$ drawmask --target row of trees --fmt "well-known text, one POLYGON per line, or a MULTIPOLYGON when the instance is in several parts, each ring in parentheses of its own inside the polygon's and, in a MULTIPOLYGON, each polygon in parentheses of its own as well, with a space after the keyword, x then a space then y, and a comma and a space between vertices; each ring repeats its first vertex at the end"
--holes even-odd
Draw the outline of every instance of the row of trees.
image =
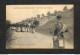
MULTIPOLYGON (((12 24, 9 26, 21 27, 25 27, 26 25, 26 27, 30 25, 27 23, 25 23, 21 22, 23 23, 18 23, 12 24)), ((39 21, 35 20, 33 20, 35 21, 31 24, 37 26, 39 25, 39 21)))
MULTIPOLYGON (((47 13, 47 16, 55 16, 56 15, 58 11, 56 10, 52 13, 51 14, 49 10, 47 13)), ((66 5, 63 9, 63 11, 68 10, 67 6, 66 5)), ((36 18, 40 18, 40 17, 39 13, 36 18)), ((44 17, 46 15, 43 14, 40 16, 44 17)))
MULTIPOLYGON (((47 15, 41 14, 42 15, 38 14, 37 17, 34 17, 28 18, 24 20, 23 19, 23 23, 25 21, 28 22, 26 21, 31 21, 32 22, 34 20, 38 20, 36 19, 40 20, 41 17, 48 16, 56 16, 59 12, 63 12, 61 11, 59 11, 55 10, 52 14, 49 10, 47 13, 47 15)), ((68 9, 66 5, 63 9, 63 11, 69 10, 68 9)))

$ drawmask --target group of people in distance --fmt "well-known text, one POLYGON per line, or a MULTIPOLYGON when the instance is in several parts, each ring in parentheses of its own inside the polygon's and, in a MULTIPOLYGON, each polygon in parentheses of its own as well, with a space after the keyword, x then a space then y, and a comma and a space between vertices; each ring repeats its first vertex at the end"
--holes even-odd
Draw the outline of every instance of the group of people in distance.
POLYGON ((20 32, 24 32, 22 31, 28 32, 35 33, 35 26, 36 28, 39 24, 40 23, 36 20, 32 23, 30 23, 26 24, 28 23, 25 24, 19 23, 11 25, 11 29, 15 29, 17 33, 19 31, 20 32))
POLYGON ((17 24, 19 25, 11 26, 11 29, 16 31, 17 32, 30 32, 34 33, 35 31, 35 25, 31 25, 25 24, 26 25, 21 24, 17 24))

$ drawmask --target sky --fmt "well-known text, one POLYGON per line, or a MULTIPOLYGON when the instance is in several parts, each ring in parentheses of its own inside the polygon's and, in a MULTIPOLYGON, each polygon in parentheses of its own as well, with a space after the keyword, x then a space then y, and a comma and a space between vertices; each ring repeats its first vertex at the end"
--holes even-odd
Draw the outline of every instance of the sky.
POLYGON ((63 11, 62 10, 66 5, 68 8, 69 9, 73 7, 73 5, 72 4, 64 5, 66 4, 62 5, 6 5, 6 20, 10 20, 12 24, 13 23, 19 22, 25 19, 33 17, 37 17, 37 15, 38 13, 41 17, 41 13, 42 14, 46 15, 49 10, 51 13, 54 13, 55 10, 59 11, 63 11))

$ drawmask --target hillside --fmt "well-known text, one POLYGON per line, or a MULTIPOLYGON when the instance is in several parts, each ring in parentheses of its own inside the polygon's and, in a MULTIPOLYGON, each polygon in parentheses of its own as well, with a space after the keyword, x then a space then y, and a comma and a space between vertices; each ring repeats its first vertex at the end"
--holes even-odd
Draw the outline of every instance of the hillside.
MULTIPOLYGON (((71 43, 73 42, 73 20, 74 22, 73 13, 73 9, 69 9, 71 10, 67 10, 67 11, 62 13, 61 16, 62 14, 62 22, 66 24, 68 29, 70 32, 66 33, 64 33, 65 37, 65 39, 71 43)), ((47 35, 52 35, 54 34, 50 34, 50 30, 54 31, 53 30, 53 29, 55 22, 55 18, 53 18, 53 19, 49 21, 43 25, 36 28, 36 32, 37 32, 47 35)))
POLYGON ((52 31, 54 24, 54 17, 53 19, 44 24, 44 25, 36 27, 36 32, 38 32, 44 34, 51 35, 50 32, 51 29, 52 31))

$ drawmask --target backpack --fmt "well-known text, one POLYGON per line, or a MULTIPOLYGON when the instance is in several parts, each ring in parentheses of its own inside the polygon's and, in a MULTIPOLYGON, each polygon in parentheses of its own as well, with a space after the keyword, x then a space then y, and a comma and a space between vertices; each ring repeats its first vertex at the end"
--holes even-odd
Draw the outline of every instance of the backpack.
POLYGON ((61 31, 64 32, 65 32, 66 28, 66 26, 67 25, 63 24, 63 27, 61 31))
POLYGON ((62 32, 65 32, 67 28, 66 29, 66 25, 62 23, 62 29, 60 31, 57 35, 58 35, 62 32))

